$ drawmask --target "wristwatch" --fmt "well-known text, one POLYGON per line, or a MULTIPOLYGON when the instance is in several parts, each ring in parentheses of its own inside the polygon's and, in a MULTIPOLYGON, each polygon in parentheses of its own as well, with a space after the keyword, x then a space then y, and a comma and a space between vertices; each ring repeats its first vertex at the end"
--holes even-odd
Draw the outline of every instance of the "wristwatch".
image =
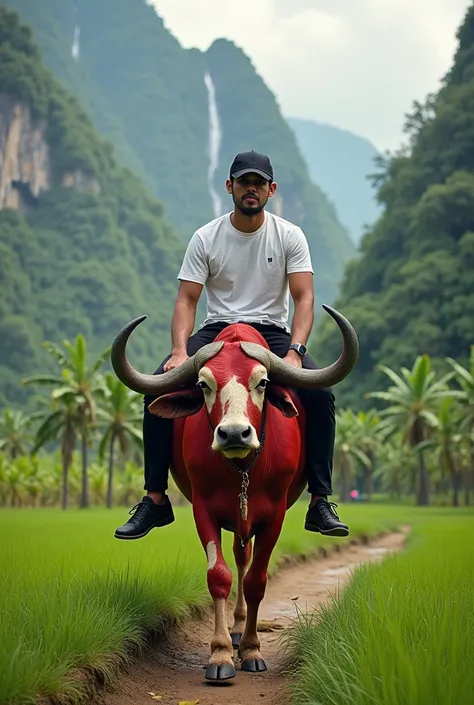
POLYGON ((306 346, 302 344, 300 344, 294 343, 296 344, 291 344, 289 347, 290 350, 294 350, 302 357, 306 354, 307 350, 306 346))

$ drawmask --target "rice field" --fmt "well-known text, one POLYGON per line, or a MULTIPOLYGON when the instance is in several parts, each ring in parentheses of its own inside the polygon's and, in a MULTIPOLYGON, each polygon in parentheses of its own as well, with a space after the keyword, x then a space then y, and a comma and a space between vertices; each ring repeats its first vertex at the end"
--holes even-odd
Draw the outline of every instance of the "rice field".
MULTIPOLYGON (((176 523, 150 533, 145 539, 129 542, 116 541, 113 530, 127 518, 126 510, 1 510, 0 516, 0 702, 17 705, 35 702, 39 697, 61 694, 80 700, 84 682, 76 677, 77 669, 92 669, 107 682, 116 672, 118 665, 128 658, 132 647, 141 647, 146 629, 168 629, 171 620, 182 620, 193 610, 209 604, 206 580, 206 559, 196 534, 190 507, 176 507, 176 523)), ((341 516, 351 527, 351 537, 383 532, 408 521, 412 510, 405 507, 352 505, 341 508, 341 516)), ((282 535, 273 556, 271 567, 272 572, 284 554, 304 554, 322 545, 328 548, 347 539, 329 539, 303 530, 303 522, 306 505, 300 502, 289 511, 282 535)), ((226 555, 231 566, 231 535, 225 534, 226 555)))
POLYGON ((473 511, 432 510, 423 513, 417 509, 414 529, 408 540, 406 552, 388 557, 381 565, 364 566, 357 571, 348 589, 331 604, 308 616, 301 616, 298 624, 288 637, 287 645, 296 657, 297 669, 294 691, 294 705, 435 705, 470 705, 474 700, 474 517, 473 511))

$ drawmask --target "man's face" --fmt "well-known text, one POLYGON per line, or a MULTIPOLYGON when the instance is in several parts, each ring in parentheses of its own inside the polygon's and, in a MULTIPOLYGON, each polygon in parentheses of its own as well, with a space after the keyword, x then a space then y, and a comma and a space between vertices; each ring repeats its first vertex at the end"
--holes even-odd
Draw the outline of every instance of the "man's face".
POLYGON ((226 184, 227 191, 232 195, 235 206, 242 213, 247 216, 252 216, 257 214, 262 211, 270 197, 272 197, 276 189, 276 184, 255 173, 248 173, 237 179, 227 181, 226 184))

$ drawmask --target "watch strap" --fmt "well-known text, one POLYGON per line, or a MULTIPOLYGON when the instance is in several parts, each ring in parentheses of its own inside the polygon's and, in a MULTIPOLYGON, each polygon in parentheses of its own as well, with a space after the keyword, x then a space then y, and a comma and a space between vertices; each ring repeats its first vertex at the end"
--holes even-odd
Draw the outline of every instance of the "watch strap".
POLYGON ((303 344, 294 343, 289 346, 290 351, 291 350, 295 350, 302 358, 306 353, 307 349, 306 346, 302 345, 303 344))

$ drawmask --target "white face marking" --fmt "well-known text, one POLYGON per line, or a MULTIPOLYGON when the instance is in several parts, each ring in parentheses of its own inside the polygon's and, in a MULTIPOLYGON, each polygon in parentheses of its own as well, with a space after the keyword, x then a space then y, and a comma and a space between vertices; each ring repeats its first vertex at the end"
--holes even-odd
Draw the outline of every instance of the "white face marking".
POLYGON ((221 421, 221 425, 235 425, 248 424, 247 406, 249 391, 233 376, 222 389, 220 393, 220 399, 223 411, 223 416, 221 421))
POLYGON ((215 403, 217 395, 217 384, 215 380, 214 376, 212 372, 209 368, 204 366, 200 369, 198 381, 201 382, 205 382, 208 388, 203 389, 204 398, 208 413, 211 413, 213 407, 215 403))
POLYGON ((263 410, 263 406, 265 395, 265 391, 264 387, 258 387, 259 383, 264 379, 267 379, 268 375, 266 368, 262 365, 259 365, 254 368, 250 377, 249 384, 250 395, 253 402, 261 412, 263 410))
POLYGON ((208 570, 211 570, 215 565, 217 561, 217 550, 216 545, 214 541, 210 541, 206 547, 206 552, 208 560, 208 570))
MULTIPOLYGON (((250 426, 251 434, 248 440, 248 447, 241 450, 230 450, 225 454, 231 457, 245 457, 251 450, 259 448, 259 442, 256 430, 249 421, 247 410, 249 394, 253 402, 260 411, 263 409, 264 389, 255 389, 261 380, 267 376, 266 368, 259 364, 252 372, 250 376, 248 389, 233 376, 220 391, 220 399, 223 411, 223 416, 218 427, 224 430, 226 426, 250 426)), ((220 450, 220 444, 216 429, 212 446, 213 450, 220 450)))

